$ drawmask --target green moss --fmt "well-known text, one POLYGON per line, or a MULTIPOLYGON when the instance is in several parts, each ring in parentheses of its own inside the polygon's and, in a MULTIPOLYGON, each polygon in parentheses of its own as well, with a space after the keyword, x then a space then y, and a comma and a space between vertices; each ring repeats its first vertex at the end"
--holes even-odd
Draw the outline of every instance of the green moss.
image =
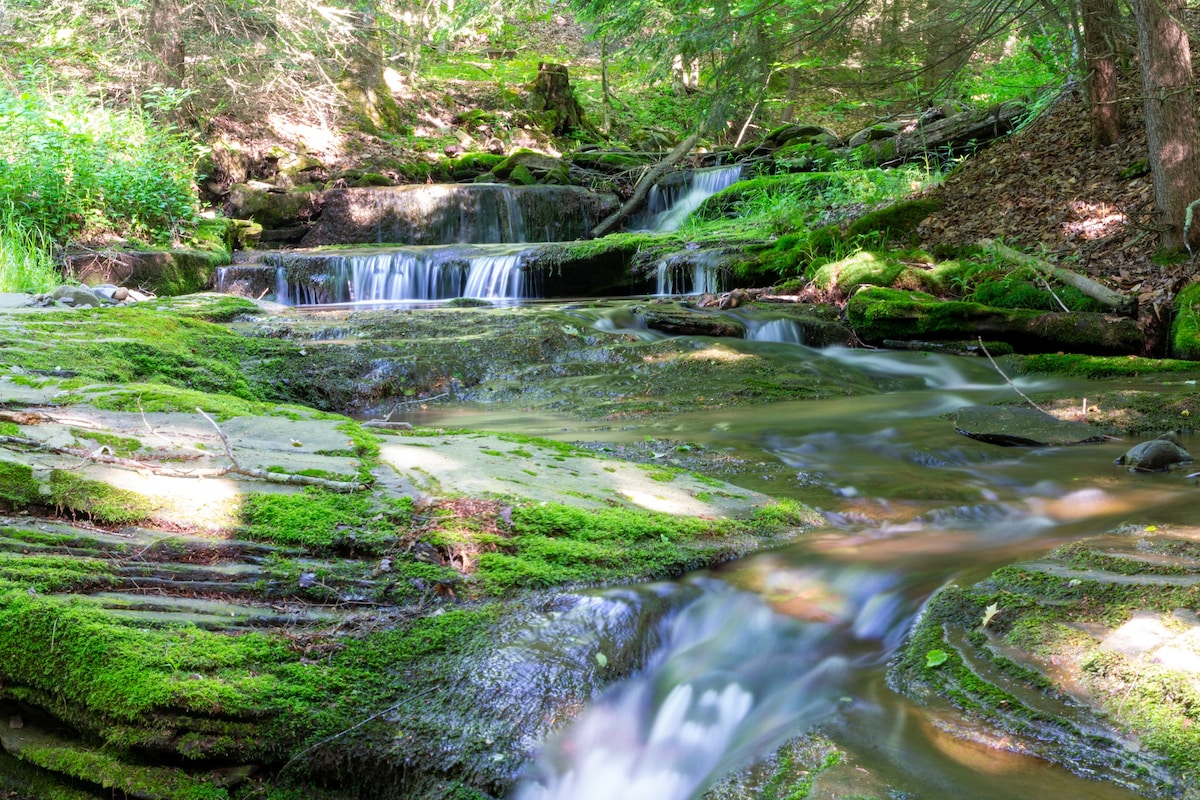
POLYGON ((1094 379, 1116 377, 1135 377, 1159 374, 1184 373, 1193 373, 1197 370, 1195 362, 1166 359, 1158 359, 1135 356, 1094 356, 1065 353, 1049 353, 1023 356, 1013 361, 1023 373, 1041 373, 1069 375, 1094 379))
POLYGON ((23 758, 46 769, 98 785, 108 790, 123 792, 135 797, 168 798, 175 800, 229 800, 228 792, 204 777, 193 777, 182 770, 166 767, 151 767, 132 764, 116 757, 112 753, 66 744, 59 740, 54 740, 44 746, 24 748, 21 754, 23 758))
POLYGON ((131 491, 115 488, 105 483, 88 479, 74 473, 63 470, 52 470, 50 474, 48 503, 73 514, 82 514, 89 518, 101 523, 124 524, 144 520, 152 516, 158 509, 158 505, 148 498, 131 491))
POLYGON ((314 487, 307 487, 303 492, 292 494, 257 493, 245 496, 241 507, 242 535, 250 539, 285 545, 298 545, 317 551, 327 551, 335 549, 369 552, 380 552, 399 538, 394 523, 382 514, 368 495, 336 493, 314 487))
POLYGON ((90 429, 70 428, 71 432, 76 438, 92 442, 96 445, 106 447, 111 451, 112 455, 119 457, 127 457, 142 449, 142 442, 138 439, 110 434, 90 429))
POLYGON ((252 401, 222 393, 208 393, 161 384, 137 382, 124 386, 89 385, 81 389, 72 390, 64 399, 69 403, 85 403, 100 409, 129 412, 193 412, 198 408, 221 420, 239 416, 255 415, 292 417, 298 415, 295 410, 268 403, 252 401))
POLYGON ((0 460, 0 499, 11 506, 19 508, 28 505, 45 502, 45 499, 41 492, 41 484, 34 478, 32 468, 27 465, 10 461, 0 460))
POLYGON ((1200 360, 1200 281, 1189 285, 1177 294, 1174 301, 1174 314, 1170 335, 1170 353, 1172 357, 1193 361, 1200 360))
POLYGON ((855 220, 847 229, 847 237, 863 236, 881 232, 890 239, 906 240, 913 236, 920 222, 943 207, 942 200, 934 198, 925 198, 913 200, 903 200, 885 208, 870 212, 855 220))
POLYGON ((868 251, 861 251, 846 258, 824 264, 811 273, 811 280, 814 286, 825 291, 836 288, 847 294, 862 285, 890 287, 905 269, 904 265, 868 251))

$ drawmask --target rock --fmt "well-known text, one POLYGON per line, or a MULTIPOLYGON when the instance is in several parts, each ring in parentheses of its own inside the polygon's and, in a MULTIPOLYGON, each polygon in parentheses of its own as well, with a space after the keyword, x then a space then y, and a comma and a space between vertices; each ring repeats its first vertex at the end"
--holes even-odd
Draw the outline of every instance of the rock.
POLYGON ((1167 433, 1155 439, 1139 443, 1115 460, 1114 464, 1125 466, 1131 471, 1146 472, 1163 472, 1178 464, 1191 463, 1193 459, 1189 453, 1180 446, 1181 442, 1177 434, 1167 433))
POLYGON ((847 146, 852 149, 866 143, 894 137, 900 134, 904 126, 898 123, 878 123, 867 128, 860 130, 851 136, 847 146))
POLYGON ((85 287, 66 285, 56 287, 52 295, 55 300, 66 305, 77 306, 99 306, 101 302, 94 293, 85 287))
POLYGON ((1002 446, 1021 446, 1030 447, 1059 446, 1100 442, 1104 436, 1086 423, 1060 420, 1036 409, 1016 406, 971 406, 959 410, 955 422, 955 431, 975 440, 1002 446))

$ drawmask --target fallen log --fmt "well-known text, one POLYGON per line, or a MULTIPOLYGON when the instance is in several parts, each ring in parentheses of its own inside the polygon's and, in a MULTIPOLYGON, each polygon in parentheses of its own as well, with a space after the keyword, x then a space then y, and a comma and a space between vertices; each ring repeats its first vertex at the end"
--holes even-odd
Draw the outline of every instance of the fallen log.
POLYGON ((977 245, 1008 262, 1032 268, 1066 285, 1071 286, 1116 312, 1129 317, 1137 317, 1137 298, 1123 295, 1073 271, 1060 267, 1033 256, 1018 251, 1003 244, 990 239, 980 239, 977 245))
POLYGON ((869 286, 857 292, 846 304, 845 317, 860 340, 874 344, 889 340, 919 340, 952 341, 975 340, 979 335, 991 341, 1006 342, 1018 353, 1064 352, 1097 355, 1125 355, 1144 352, 1145 335, 1135 320, 1105 313, 1049 312, 1027 309, 1002 309, 969 302, 945 301, 923 293, 869 286))

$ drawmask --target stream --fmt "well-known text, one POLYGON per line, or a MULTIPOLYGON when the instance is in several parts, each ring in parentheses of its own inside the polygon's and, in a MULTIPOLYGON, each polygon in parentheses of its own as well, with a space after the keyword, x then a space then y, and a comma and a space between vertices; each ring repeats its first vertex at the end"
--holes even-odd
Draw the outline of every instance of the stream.
MULTIPOLYGON (((517 800, 682 800, 700 797, 722 777, 769 754, 790 738, 818 729, 846 754, 841 764, 816 778, 810 797, 1110 799, 1144 796, 1150 790, 1131 781, 1090 780, 1020 752, 1020 745, 948 706, 918 706, 887 686, 887 666, 925 602, 940 586, 978 582, 1000 565, 1037 557, 1064 543, 1109 532, 1121 524, 1193 524, 1198 489, 1180 473, 1134 474, 1112 464, 1135 440, 1055 448, 1002 448, 956 434, 951 413, 959 407, 1011 399, 1014 391, 984 359, 927 354, 838 349, 816 350, 785 341, 743 342, 774 359, 798 359, 815 370, 840 370, 870 377, 883 391, 868 396, 776 403, 654 419, 601 423, 472 407, 412 409, 406 419, 417 425, 511 431, 592 445, 618 453, 639 448, 661 463, 687 465, 688 452, 699 449, 724 466, 720 477, 744 487, 805 502, 823 512, 827 524, 785 547, 746 557, 713 571, 637 590, 659 594, 686 589, 690 599, 658 625, 658 646, 635 676, 611 686, 545 746, 514 795, 517 800)), ((1040 377, 1015 380, 1022 391, 1077 391, 1081 401, 1121 385, 1040 377)), ((1160 392, 1195 391, 1187 382, 1156 387, 1160 392)), ((613 322, 596 318, 589 323, 610 330, 613 322)))

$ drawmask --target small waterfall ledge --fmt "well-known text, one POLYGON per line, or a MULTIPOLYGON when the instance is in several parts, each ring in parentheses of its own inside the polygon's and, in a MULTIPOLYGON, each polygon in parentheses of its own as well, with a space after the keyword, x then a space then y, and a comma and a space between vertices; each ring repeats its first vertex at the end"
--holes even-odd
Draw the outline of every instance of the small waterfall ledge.
POLYGON ((738 182, 741 178, 742 169, 740 165, 716 167, 693 170, 682 173, 683 178, 659 182, 652 188, 647 199, 646 211, 642 216, 638 227, 643 230, 664 232, 677 230, 691 213, 698 209, 707 198, 738 182))
POLYGON ((436 245, 458 243, 474 244, 565 241, 584 238, 595 223, 617 208, 617 197, 573 186, 512 186, 500 184, 431 184, 332 190, 326 193, 319 218, 300 243, 304 247, 344 244, 436 245))
POLYGON ((407 247, 356 253, 279 253, 269 255, 263 262, 274 268, 276 301, 290 305, 308 305, 410 301, 436 301, 462 297, 495 300, 515 300, 539 297, 542 292, 541 270, 527 268, 526 262, 539 249, 510 245, 478 246, 407 247))

